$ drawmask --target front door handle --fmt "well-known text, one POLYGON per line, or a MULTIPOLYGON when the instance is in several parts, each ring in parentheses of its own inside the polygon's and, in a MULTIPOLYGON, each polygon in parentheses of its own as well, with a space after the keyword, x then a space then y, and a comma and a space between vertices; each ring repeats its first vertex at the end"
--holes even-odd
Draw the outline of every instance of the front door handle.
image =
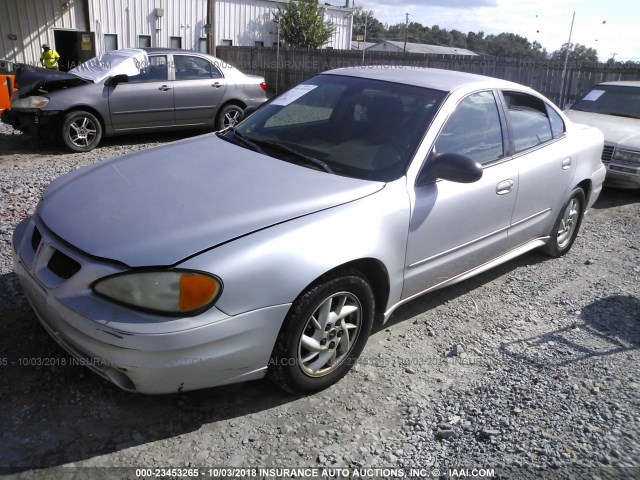
POLYGON ((158 89, 161 91, 168 91, 172 89, 173 88, 167 85, 163 85, 158 89))
POLYGON ((215 82, 215 83, 211 85, 215 88, 219 88, 223 86, 221 83, 217 82, 215 82))
POLYGON ((514 183, 512 179, 506 179, 508 180, 504 180, 497 184, 496 189, 496 193, 499 195, 504 195, 509 193, 512 191, 514 183))
POLYGON ((562 162, 562 169, 565 170, 569 170, 571 167, 571 158, 565 158, 562 162))

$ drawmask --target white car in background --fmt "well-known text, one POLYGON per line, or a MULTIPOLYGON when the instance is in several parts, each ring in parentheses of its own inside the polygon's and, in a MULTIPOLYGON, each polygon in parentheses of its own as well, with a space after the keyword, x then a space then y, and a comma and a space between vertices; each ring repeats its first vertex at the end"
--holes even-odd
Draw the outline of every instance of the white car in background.
POLYGON ((601 159, 607 168, 606 185, 623 188, 640 188, 640 81, 619 81, 597 84, 586 95, 564 112, 571 119, 575 122, 597 127, 603 132, 605 143, 601 159))

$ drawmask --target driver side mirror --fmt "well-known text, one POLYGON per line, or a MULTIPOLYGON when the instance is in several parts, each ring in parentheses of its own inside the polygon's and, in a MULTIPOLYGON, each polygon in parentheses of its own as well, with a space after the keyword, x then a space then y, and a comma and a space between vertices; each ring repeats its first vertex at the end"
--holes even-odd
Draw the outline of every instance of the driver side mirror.
POLYGON ((418 176, 417 185, 424 185, 432 182, 438 179, 446 180, 458 183, 472 183, 477 181, 483 176, 483 170, 481 165, 477 162, 466 156, 453 153, 444 153, 435 156, 432 160, 427 162, 418 176))

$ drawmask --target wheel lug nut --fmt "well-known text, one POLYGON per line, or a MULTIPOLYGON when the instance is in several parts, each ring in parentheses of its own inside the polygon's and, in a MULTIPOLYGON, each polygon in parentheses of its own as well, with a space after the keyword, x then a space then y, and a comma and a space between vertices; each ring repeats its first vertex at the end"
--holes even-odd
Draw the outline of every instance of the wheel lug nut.
POLYGON ((327 341, 326 339, 322 339, 320 342, 321 347, 322 346, 326 345, 327 341))
POLYGON ((339 330, 337 333, 338 338, 340 338, 343 334, 344 333, 343 330, 339 330))
POLYGON ((325 328, 325 331, 330 331, 332 328, 332 324, 330 323, 328 323, 325 328))
POLYGON ((334 349, 335 347, 335 343, 333 340, 331 343, 330 341, 329 347, 330 349, 334 349))

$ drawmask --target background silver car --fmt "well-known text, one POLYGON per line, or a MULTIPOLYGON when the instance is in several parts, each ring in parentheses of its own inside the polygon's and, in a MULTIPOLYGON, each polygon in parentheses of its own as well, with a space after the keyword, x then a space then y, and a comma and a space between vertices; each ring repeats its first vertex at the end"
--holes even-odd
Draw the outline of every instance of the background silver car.
POLYGON ((6 110, 1 119, 18 129, 51 139, 60 139, 71 151, 87 151, 96 147, 103 136, 164 130, 204 128, 221 130, 241 120, 245 107, 257 106, 266 101, 266 84, 263 77, 248 75, 214 57, 201 53, 175 49, 126 49, 113 51, 86 62, 66 73, 52 70, 21 68, 16 78, 19 90, 12 100, 11 110, 6 110))
POLYGON ((582 98, 564 112, 573 121, 593 126, 601 130, 605 139, 605 144, 602 155, 602 159, 607 169, 606 185, 623 188, 640 188, 640 81, 620 81, 602 83, 595 86, 582 98))
POLYGON ((604 139, 597 129, 571 124, 552 103, 527 87, 495 79, 436 69, 351 68, 327 72, 308 80, 270 101, 234 128, 105 161, 63 176, 49 185, 35 214, 15 228, 13 243, 15 271, 44 327, 64 348, 106 378, 126 390, 150 393, 177 392, 269 376, 290 393, 317 391, 336 382, 352 367, 365 345, 375 319, 386 321, 397 307, 421 294, 455 283, 540 246, 553 257, 567 253, 575 240, 583 214, 599 196, 606 171, 599 159, 604 139))

